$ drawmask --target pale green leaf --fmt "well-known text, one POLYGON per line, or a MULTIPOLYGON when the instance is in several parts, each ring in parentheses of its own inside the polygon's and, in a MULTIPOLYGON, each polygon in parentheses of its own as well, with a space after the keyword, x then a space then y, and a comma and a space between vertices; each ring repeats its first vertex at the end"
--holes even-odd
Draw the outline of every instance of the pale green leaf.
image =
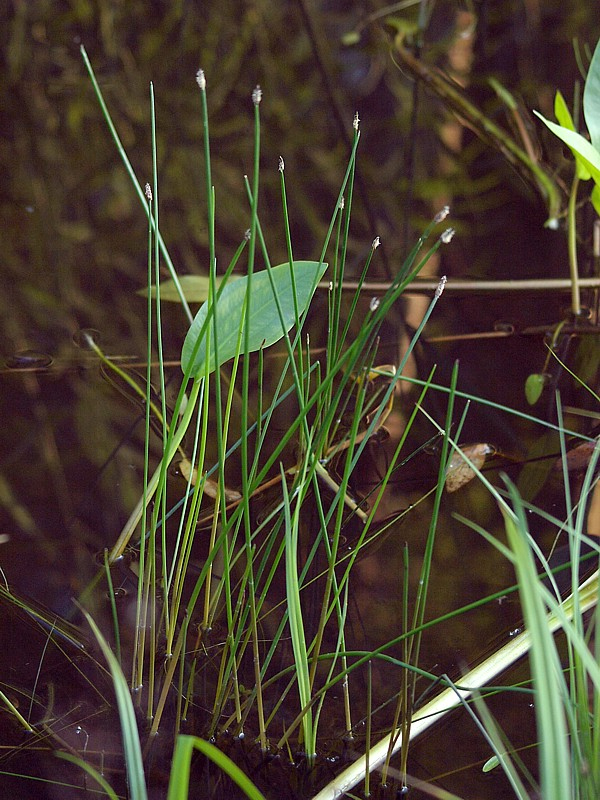
POLYGON ((529 375, 526 380, 525 387, 525 393, 528 404, 534 406, 539 399, 546 384, 546 375, 534 373, 529 375))
MULTIPOLYGON (((556 93, 554 107, 555 116, 562 127, 574 131, 576 130, 570 111, 561 92, 557 91, 556 93)), ((572 150, 576 163, 577 174, 580 180, 587 181, 591 176, 585 165, 576 152, 572 150)))
POLYGON ((498 758, 495 754, 487 760, 483 766, 482 769, 483 772, 486 773, 490 772, 498 767, 500 762, 498 758))
POLYGON ((554 112, 557 120, 560 125, 573 131, 576 130, 570 111, 562 94, 558 89, 555 96, 554 108, 554 112))
MULTIPOLYGON (((201 303, 207 301, 209 290, 209 277, 205 275, 184 275, 178 278, 185 298, 188 303, 201 303)), ((162 301, 177 302, 181 302, 180 296, 174 283, 171 279, 160 283, 160 296, 162 301)), ((156 286, 151 286, 151 297, 156 298, 156 286)), ((148 292, 147 288, 138 291, 141 296, 147 296, 148 292)), ((217 288, 222 279, 219 275, 216 279, 217 288)), ((229 280, 234 280, 241 276, 232 275, 229 280)))
POLYGON ((584 89, 583 104, 585 122, 590 135, 591 141, 596 150, 600 150, 600 42, 598 42, 589 67, 584 89))
MULTIPOLYGON (((288 263, 252 274, 249 331, 247 352, 252 352, 275 343, 289 331, 296 321, 296 313, 301 314, 308 304, 319 281, 328 265, 314 261, 293 261, 294 279, 293 283, 288 263)), ((235 356, 239 349, 240 336, 244 347, 244 313, 248 282, 246 276, 225 285, 216 305, 216 329, 218 364, 215 357, 215 321, 211 318, 207 326, 208 304, 204 304, 198 312, 188 332, 182 349, 181 362, 182 370, 194 378, 203 373, 208 359, 210 373, 235 356), (210 345, 208 355, 206 346, 207 332, 210 345)))
POLYGON ((538 111, 533 112, 546 124, 549 129, 569 147, 577 158, 581 160, 595 182, 600 185, 600 152, 591 143, 578 133, 545 119, 538 111))

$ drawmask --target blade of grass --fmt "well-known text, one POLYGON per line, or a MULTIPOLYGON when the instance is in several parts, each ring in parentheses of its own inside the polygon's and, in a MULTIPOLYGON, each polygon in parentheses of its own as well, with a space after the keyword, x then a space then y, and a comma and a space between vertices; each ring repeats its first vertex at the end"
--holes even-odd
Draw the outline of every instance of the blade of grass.
MULTIPOLYGON (((117 794, 106 780, 103 775, 96 770, 93 766, 82 758, 65 751, 55 751, 54 755, 61 759, 69 762, 79 767, 96 782, 110 800, 118 800, 117 794)), ((86 787, 85 794, 91 791, 90 787, 86 787)))
MULTIPOLYGON (((116 147, 144 210, 149 216, 153 224, 152 217, 150 213, 144 192, 136 176, 133 168, 128 158, 110 114, 97 80, 92 66, 84 46, 80 45, 80 50, 82 57, 92 83, 98 101, 116 147)), ((178 278, 177 274, 159 230, 155 230, 162 253, 179 296, 184 310, 190 323, 193 317, 178 278)))
POLYGON ((547 617, 541 593, 538 589, 537 574, 532 552, 527 540, 528 532, 524 509, 514 486, 505 477, 513 507, 513 513, 509 514, 503 506, 502 510, 508 540, 515 557, 514 564, 518 579, 525 623, 530 636, 530 658, 533 682, 536 694, 535 707, 539 740, 541 796, 550 800, 558 800, 569 796, 571 788, 571 757, 568 740, 564 704, 567 694, 560 662, 552 634, 547 625, 547 617))
POLYGON ((244 793, 251 800, 266 800, 261 793, 251 781, 229 757, 212 744, 196 736, 180 735, 177 740, 173 760, 169 784, 167 800, 187 800, 190 789, 190 765, 194 749, 198 750, 217 765, 244 793))
POLYGON ((120 720, 126 771, 132 800, 147 800, 147 795, 142 754, 136 717, 127 682, 124 676, 119 663, 95 622, 87 611, 82 608, 82 612, 86 619, 98 643, 110 670, 116 697, 120 720))

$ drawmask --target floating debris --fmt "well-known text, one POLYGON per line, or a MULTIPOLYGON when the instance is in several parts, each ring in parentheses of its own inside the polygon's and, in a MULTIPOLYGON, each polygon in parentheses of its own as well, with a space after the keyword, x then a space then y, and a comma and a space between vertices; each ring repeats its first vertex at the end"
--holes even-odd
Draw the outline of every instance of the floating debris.
POLYGON ((480 470, 483 466, 488 456, 496 453, 496 448, 487 443, 479 443, 462 447, 459 451, 455 451, 451 459, 446 473, 445 486, 446 490, 451 493, 456 491, 466 485, 474 478, 476 474, 475 470, 480 470))

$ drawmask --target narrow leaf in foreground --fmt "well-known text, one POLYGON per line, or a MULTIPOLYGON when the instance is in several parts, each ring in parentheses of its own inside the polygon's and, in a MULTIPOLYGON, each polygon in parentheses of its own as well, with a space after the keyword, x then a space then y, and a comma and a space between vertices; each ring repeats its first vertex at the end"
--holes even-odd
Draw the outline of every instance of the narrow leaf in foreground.
POLYGON ((185 735, 180 735, 177 740, 172 764, 168 792, 168 800, 188 800, 190 789, 190 765, 194 749, 199 750, 236 784, 250 800, 266 800, 250 779, 228 756, 211 743, 195 736, 185 735))
POLYGON ((81 610, 90 626, 110 669, 118 708, 121 727, 121 732, 129 789, 130 800, 147 800, 147 795, 142 754, 136 717, 128 685, 119 663, 100 630, 88 612, 81 610))

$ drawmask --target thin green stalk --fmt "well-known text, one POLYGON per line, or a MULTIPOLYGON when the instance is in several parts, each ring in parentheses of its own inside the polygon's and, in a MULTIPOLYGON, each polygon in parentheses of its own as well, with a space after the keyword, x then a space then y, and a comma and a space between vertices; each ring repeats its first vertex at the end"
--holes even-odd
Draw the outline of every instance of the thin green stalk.
POLYGON ((200 90, 201 104, 201 116, 203 128, 203 139, 205 170, 205 188, 208 211, 209 265, 209 271, 212 275, 216 265, 215 228, 215 213, 214 190, 212 182, 210 147, 209 120, 208 115, 206 85, 206 78, 203 70, 199 69, 197 73, 196 78, 200 90))
MULTIPOLYGON (((455 395, 458 378, 458 362, 453 365, 445 424, 445 430, 441 449, 439 474, 434 499, 428 536, 426 542, 416 599, 412 625, 413 629, 418 628, 423 624, 425 612, 438 518, 445 481, 445 474, 449 457, 449 433, 451 429, 454 412, 455 395)), ((422 636, 418 633, 409 648, 409 662, 414 660, 414 664, 418 664, 422 636)), ((412 694, 412 701, 415 697, 416 683, 413 681, 412 694)))
MULTIPOLYGON (((280 182, 280 186, 284 219, 284 227, 288 260, 290 267, 290 273, 294 304, 295 320, 295 324, 298 331, 300 330, 300 316, 297 301, 297 296, 293 265, 293 254, 288 210, 287 203, 287 197, 284 170, 284 162, 281 156, 279 162, 280 182)), ((303 357, 302 347, 298 347, 296 351, 298 355, 298 368, 299 374, 304 374, 303 357)), ((300 398, 304 395, 300 393, 300 398)))
POLYGON ((372 663, 370 660, 367 664, 367 692, 366 715, 365 746, 365 762, 366 766, 365 771, 364 794, 367 799, 370 795, 370 773, 369 764, 371 744, 372 728, 372 663))
MULTIPOLYGON (((163 425, 163 459, 165 454, 168 439, 166 397, 166 391, 164 371, 164 361, 160 288, 160 249, 157 235, 154 239, 155 250, 154 255, 154 261, 156 292, 156 329, 158 364, 160 386, 161 410, 163 425)), ((159 231, 158 162, 157 155, 156 114, 153 82, 150 82, 151 118, 152 173, 153 177, 153 208, 154 230, 159 231)), ((161 527, 162 534, 161 547, 161 569, 153 568, 155 573, 160 573, 162 584, 167 581, 167 555, 166 524, 161 527)), ((161 518, 165 520, 167 509, 167 501, 166 492, 161 492, 161 518)), ((155 616, 156 604, 156 582, 152 583, 151 592, 152 612, 155 616)), ((166 616, 165 625, 169 627, 169 609, 166 602, 163 607, 163 612, 166 616)))
MULTIPOLYGON (((355 114, 353 123, 354 135, 353 157, 350 158, 347 185, 347 196, 342 195, 340 199, 344 203, 341 208, 340 221, 344 223, 343 231, 341 231, 339 259, 335 263, 340 264, 333 277, 333 290, 334 294, 333 303, 333 315, 330 319, 331 342, 328 341, 328 370, 332 369, 332 364, 336 361, 346 341, 348 329, 353 313, 352 309, 348 315, 344 329, 340 335, 340 319, 342 296, 342 288, 344 277, 350 228, 350 224, 356 168, 356 153, 360 137, 358 114, 355 114)), ((361 277, 363 280, 368 268, 366 264, 361 277)))
POLYGON ((149 503, 161 482, 164 484, 164 480, 167 466, 163 462, 169 463, 175 455, 184 437, 195 409, 195 405, 203 385, 203 380, 199 379, 193 383, 188 402, 183 415, 181 421, 171 439, 170 446, 165 458, 161 462, 148 483, 145 500, 141 498, 120 534, 110 553, 110 563, 114 563, 123 553, 140 521, 145 504, 149 503))
MULTIPOLYGON (((351 323, 354 318, 361 294, 360 290, 357 290, 352 299, 350 307, 346 316, 346 320, 341 334, 338 339, 338 346, 334 352, 336 358, 347 341, 351 323)), ((373 241, 363 268, 359 283, 364 280, 369 269, 375 252, 380 245, 380 240, 377 235, 373 241)), ((368 327, 373 311, 376 310, 380 301, 376 298, 371 300, 370 306, 365 327, 368 327)), ((339 322, 335 322, 337 323, 339 328, 339 322)))
MULTIPOLYGON (((252 538, 252 526, 249 502, 249 487, 248 483, 249 471, 248 437, 245 433, 248 427, 249 370, 251 362, 247 356, 243 361, 242 370, 242 398, 241 421, 242 440, 241 448, 242 490, 244 541, 250 598, 251 605, 254 603, 254 572, 252 538)), ((262 97, 262 90, 257 86, 253 92, 252 97, 254 108, 254 149, 251 212, 250 237, 248 259, 246 306, 252 301, 252 278, 254 270, 257 234, 260 149, 260 116, 259 107, 262 97)), ((260 700, 257 707, 259 714, 258 724, 261 747, 266 750, 267 741, 262 704, 260 700)), ((256 626, 256 611, 252 605, 252 644, 255 658, 259 656, 258 632, 256 626)), ((250 332, 250 314, 246 313, 244 328, 243 351, 247 354, 250 332)), ((260 677, 260 668, 255 659, 255 677, 260 677)), ((260 687, 259 680, 256 687, 260 687)))
MULTIPOLYGON (((225 481, 224 468, 226 461, 226 456, 229 422, 235 387, 238 357, 236 356, 230 384, 224 423, 222 418, 221 397, 221 371, 217 372, 214 383, 215 393, 215 422, 217 447, 219 495, 217 499, 214 523, 211 530, 211 545, 214 544, 217 532, 216 523, 218 509, 221 508, 222 524, 226 525, 225 481)), ((209 262, 210 294, 212 298, 217 298, 216 279, 216 260, 215 227, 216 210, 215 191, 212 182, 209 125, 205 76, 203 70, 198 70, 197 79, 201 94, 205 172, 209 242, 209 262)), ((229 581, 229 543, 226 536, 223 545, 226 609, 228 624, 228 631, 232 620, 231 593, 229 581)), ((209 626, 209 612, 212 593, 212 563, 206 582, 204 625, 209 626)), ((215 356, 215 362, 219 364, 218 351, 218 334, 215 315, 213 315, 213 336, 215 356)))
POLYGON ((119 622, 116 605, 115 591, 112 579, 110 568, 108 561, 108 549, 105 547, 104 554, 104 565, 106 574, 107 582, 108 595, 111 608, 111 613, 113 625, 115 644, 115 653, 117 661, 121 664, 121 646, 119 622))
MULTIPOLYGON (((201 411, 197 416, 190 461, 190 473, 188 477, 181 514, 181 518, 173 549, 171 572, 164 586, 165 596, 169 595, 171 604, 171 619, 177 621, 179 604, 185 581, 186 569, 195 534, 195 519, 198 515, 200 503, 203 495, 204 480, 202 476, 207 440, 209 393, 205 391, 202 396, 200 405, 201 411), (194 470, 196 470, 196 480, 192 491, 191 487, 193 480, 194 470)), ((167 521, 163 520, 163 527, 167 521)))
MULTIPOLYGON (((125 383, 129 386, 134 393, 140 397, 149 408, 161 424, 165 422, 163 414, 156 404, 151 400, 147 388, 143 390, 134 378, 123 369, 116 364, 111 358, 106 356, 90 334, 84 332, 84 336, 87 346, 111 372, 113 372, 125 383)), ((148 359, 147 370, 151 368, 151 359, 148 359)))
POLYGON ((134 638, 131 685, 141 699, 141 694, 140 690, 143 684, 143 660, 140 656, 145 644, 145 626, 142 626, 143 578, 146 571, 146 535, 148 499, 147 494, 150 463, 150 434, 152 354, 153 326, 153 307, 151 291, 152 281, 152 258, 153 254, 152 241, 153 233, 151 208, 152 196, 150 185, 146 183, 145 194, 149 206, 148 216, 147 301, 147 351, 145 407, 144 468, 142 498, 142 507, 139 552, 135 628, 138 633, 134 638))
POLYGON ((571 283, 571 310, 574 317, 580 316, 581 309, 578 262, 577 253, 577 225, 576 220, 577 198, 577 194, 579 182, 579 177, 576 170, 574 175, 569 197, 567 220, 568 242, 568 252, 571 283))
MULTIPOLYGON (((108 126, 111 135, 138 197, 145 211, 149 216, 152 226, 154 224, 146 202, 145 195, 137 178, 119 137, 109 112, 84 46, 80 45, 80 50, 83 60, 91 80, 95 93, 108 126)), ((175 269, 159 230, 154 229, 159 242, 160 248, 181 301, 183 308, 190 324, 193 318, 175 269)))
POLYGON ((23 716, 16 706, 4 692, 0 689, 0 700, 5 704, 6 708, 24 730, 26 733, 33 733, 34 729, 30 724, 23 716))

